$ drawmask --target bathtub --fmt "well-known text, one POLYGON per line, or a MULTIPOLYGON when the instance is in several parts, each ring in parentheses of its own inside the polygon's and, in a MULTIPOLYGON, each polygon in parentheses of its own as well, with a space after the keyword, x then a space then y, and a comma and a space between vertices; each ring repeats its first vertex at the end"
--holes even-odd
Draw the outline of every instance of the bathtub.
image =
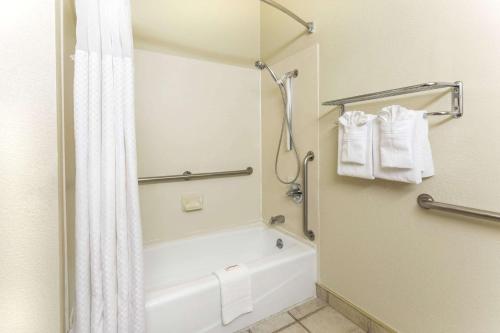
POLYGON ((145 270, 147 333, 193 333, 197 332, 218 333, 235 332, 273 314, 313 297, 315 293, 316 269, 316 250, 310 246, 260 223, 246 228, 232 230, 181 240, 162 243, 146 247, 144 252, 145 270), (228 325, 223 326, 221 322, 220 295, 218 281, 212 272, 218 269, 237 263, 244 263, 250 269, 254 307, 253 312, 241 316, 228 325), (281 237, 284 246, 280 249, 275 245, 281 237))

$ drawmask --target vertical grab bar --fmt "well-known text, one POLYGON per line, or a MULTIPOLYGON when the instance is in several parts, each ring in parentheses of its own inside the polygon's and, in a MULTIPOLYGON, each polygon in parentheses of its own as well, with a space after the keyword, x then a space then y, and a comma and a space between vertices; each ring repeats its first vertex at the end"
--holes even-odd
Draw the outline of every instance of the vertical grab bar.
POLYGON ((308 165, 309 161, 314 160, 314 153, 311 151, 309 151, 304 158, 303 163, 303 231, 305 236, 311 241, 315 241, 315 235, 313 231, 308 229, 308 165))

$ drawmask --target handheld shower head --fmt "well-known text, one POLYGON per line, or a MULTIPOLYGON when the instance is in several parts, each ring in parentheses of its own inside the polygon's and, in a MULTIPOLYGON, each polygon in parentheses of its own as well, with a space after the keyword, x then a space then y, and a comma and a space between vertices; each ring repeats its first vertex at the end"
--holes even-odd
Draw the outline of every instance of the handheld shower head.
POLYGON ((267 70, 270 74, 275 82, 279 84, 278 82, 278 78, 275 73, 271 70, 269 66, 265 63, 260 60, 258 60, 255 62, 255 66, 259 69, 262 70, 267 69, 267 70))
POLYGON ((256 67, 261 70, 262 70, 268 66, 260 60, 257 60, 255 63, 255 67, 256 67))

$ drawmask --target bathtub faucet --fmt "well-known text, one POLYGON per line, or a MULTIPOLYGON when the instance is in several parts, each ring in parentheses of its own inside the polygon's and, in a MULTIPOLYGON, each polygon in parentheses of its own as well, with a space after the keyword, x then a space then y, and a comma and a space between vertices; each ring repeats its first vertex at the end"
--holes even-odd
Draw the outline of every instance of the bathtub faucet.
POLYGON ((298 204, 302 203, 303 199, 303 192, 301 189, 301 185, 297 183, 292 183, 290 186, 290 190, 286 193, 288 197, 291 197, 294 201, 294 202, 298 204))
POLYGON ((272 216, 270 219, 270 225, 281 224, 285 223, 285 216, 283 215, 279 215, 275 216, 272 216))

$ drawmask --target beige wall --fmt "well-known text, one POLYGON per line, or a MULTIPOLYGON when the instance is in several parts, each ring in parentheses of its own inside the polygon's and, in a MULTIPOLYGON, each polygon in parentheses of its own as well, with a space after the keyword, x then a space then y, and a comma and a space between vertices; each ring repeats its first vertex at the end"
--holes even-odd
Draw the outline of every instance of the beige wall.
MULTIPOLYGON (((310 150, 315 153, 315 159, 309 165, 309 197, 310 201, 309 220, 310 229, 314 231, 319 241, 318 216, 319 212, 318 197, 319 144, 318 135, 319 131, 318 124, 318 47, 315 45, 271 65, 272 70, 279 76, 294 69, 299 71, 298 77, 293 80, 293 130, 295 143, 299 153, 301 165, 305 154, 310 150)), ((263 218, 267 223, 271 216, 282 214, 287 218, 283 228, 303 238, 302 225, 302 205, 295 202, 285 195, 290 190, 289 185, 282 184, 277 180, 274 171, 275 156, 283 118, 283 102, 280 90, 267 71, 261 71, 262 83, 262 166, 262 190, 263 218)), ((286 152, 285 147, 286 137, 285 135, 279 161, 279 175, 286 181, 292 180, 296 173, 296 161, 294 152, 286 152)), ((297 181, 303 185, 302 171, 297 181)))
POLYGON ((58 123, 56 25, 56 2, 51 0, 27 0, 3 4, 0 13, 0 117, 0 233, 2 237, 0 244, 0 332, 35 332, 50 333, 59 332, 61 327, 60 305, 61 301, 59 217, 58 194, 58 123))
POLYGON ((259 49, 260 45, 259 36, 260 0, 166 0, 162 1, 152 0, 132 0, 132 9, 135 45, 139 48, 183 56, 251 67, 260 54, 259 49))
POLYGON ((139 176, 149 176, 179 174, 189 169, 192 173, 243 169, 249 166, 254 167, 254 173, 250 176, 187 182, 168 183, 140 186, 141 211, 145 243, 174 239, 258 221, 261 215, 260 183, 260 78, 257 70, 139 50, 135 51, 136 81, 136 110, 138 165, 139 176), (205 205, 204 210, 186 213, 181 209, 181 195, 196 193, 204 195, 205 205))
MULTIPOLYGON (((500 173, 496 171, 500 162, 496 125, 500 120, 500 114, 495 106, 498 99, 500 68, 500 2, 491 0, 471 1, 378 1, 282 0, 283 4, 307 19, 314 19, 318 32, 311 36, 302 35, 303 27, 267 6, 262 6, 262 53, 268 61, 275 62, 319 41, 320 47, 320 101, 435 80, 463 80, 465 87, 465 117, 459 120, 433 119, 430 132, 436 168, 436 176, 417 186, 380 181, 365 181, 336 176, 337 132, 333 126, 338 114, 333 112, 320 118, 320 158, 321 283, 401 332, 496 332, 500 326, 500 241, 500 229, 493 225, 458 216, 423 211, 416 207, 415 199, 419 193, 428 192, 441 201, 500 211, 500 173)), ((449 93, 435 103, 441 92, 418 98, 403 98, 391 101, 412 107, 439 110, 449 107, 449 93)), ((374 111, 385 103, 365 103, 355 108, 374 111)), ((324 114, 330 109, 323 107, 320 112, 324 114)))

